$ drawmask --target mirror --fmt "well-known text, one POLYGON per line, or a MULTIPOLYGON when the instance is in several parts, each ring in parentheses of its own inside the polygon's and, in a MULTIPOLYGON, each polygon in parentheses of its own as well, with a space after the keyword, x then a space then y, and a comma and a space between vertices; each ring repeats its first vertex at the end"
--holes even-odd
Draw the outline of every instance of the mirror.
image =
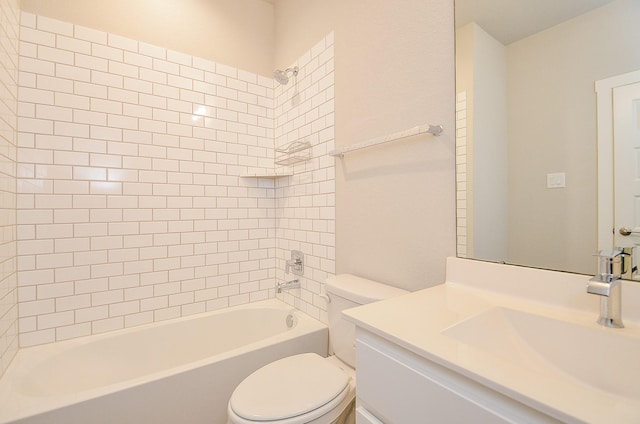
MULTIPOLYGON (((597 262, 593 255, 598 248, 597 150, 596 81, 640 69, 640 49, 636 46, 640 36, 640 1, 630 0, 456 0, 456 94, 458 221, 458 256, 554 270, 593 274, 597 271, 597 262)), ((599 224, 605 228, 613 228, 613 222, 599 224)))

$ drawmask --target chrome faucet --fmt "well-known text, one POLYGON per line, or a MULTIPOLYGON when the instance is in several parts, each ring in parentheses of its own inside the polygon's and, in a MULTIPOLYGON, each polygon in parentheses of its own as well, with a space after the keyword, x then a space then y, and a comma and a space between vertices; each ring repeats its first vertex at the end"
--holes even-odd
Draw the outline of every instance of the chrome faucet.
POLYGON ((300 287, 300 283, 298 279, 296 279, 289 281, 277 282, 276 289, 277 287, 277 293, 281 293, 283 289, 284 290, 288 290, 300 287))
POLYGON ((621 278, 625 271, 625 266, 627 261, 626 257, 630 255, 622 250, 616 249, 612 251, 599 251, 596 255, 599 259, 599 270, 597 275, 590 279, 587 285, 587 292, 601 296, 600 301, 600 314, 597 321, 600 325, 612 328, 620 328, 624 327, 621 316, 621 278))

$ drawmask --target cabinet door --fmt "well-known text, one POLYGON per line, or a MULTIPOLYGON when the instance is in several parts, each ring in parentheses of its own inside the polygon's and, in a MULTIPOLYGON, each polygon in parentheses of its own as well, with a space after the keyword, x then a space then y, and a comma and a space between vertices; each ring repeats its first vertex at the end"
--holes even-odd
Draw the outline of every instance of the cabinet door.
POLYGON ((360 405, 365 408, 379 420, 387 424, 416 424, 479 423, 486 424, 523 423, 542 423, 555 421, 528 407, 505 397, 460 375, 416 355, 383 339, 365 332, 359 332, 357 342, 357 394, 360 405))

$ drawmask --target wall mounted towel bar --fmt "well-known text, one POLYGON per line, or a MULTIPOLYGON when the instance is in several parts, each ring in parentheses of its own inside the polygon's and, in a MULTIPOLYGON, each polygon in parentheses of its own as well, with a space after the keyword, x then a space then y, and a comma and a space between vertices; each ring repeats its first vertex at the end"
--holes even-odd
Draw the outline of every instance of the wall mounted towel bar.
POLYGON ((350 146, 333 150, 328 153, 330 155, 343 157, 345 153, 351 152, 357 150, 374 146, 389 142, 398 140, 417 135, 428 133, 438 137, 443 131, 442 125, 424 125, 422 126, 418 126, 382 137, 377 138, 350 146))

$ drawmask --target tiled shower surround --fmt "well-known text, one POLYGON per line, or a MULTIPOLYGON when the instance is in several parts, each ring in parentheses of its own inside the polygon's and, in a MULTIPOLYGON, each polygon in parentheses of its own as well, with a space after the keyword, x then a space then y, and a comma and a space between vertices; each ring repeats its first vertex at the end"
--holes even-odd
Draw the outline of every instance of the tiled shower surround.
POLYGON ((22 347, 119 329, 274 297, 276 279, 293 278, 283 272, 290 248, 304 251, 306 262, 302 288, 278 296, 318 319, 326 321, 326 307, 320 297, 323 278, 334 272, 335 222, 335 160, 324 153, 334 147, 333 62, 333 38, 330 34, 297 60, 301 73, 286 86, 277 86, 272 79, 174 51, 84 27, 26 13, 21 15, 18 111, 17 228, 19 332, 22 347), (299 139, 311 141, 311 159, 286 169, 294 175, 275 178, 249 178, 242 175, 274 173, 274 147, 299 139))
POLYGON ((14 0, 0 0, 0 376, 2 375, 13 358, 18 348, 17 266, 16 251, 17 247, 16 224, 16 178, 17 132, 18 58, 19 11, 18 2, 14 0))

